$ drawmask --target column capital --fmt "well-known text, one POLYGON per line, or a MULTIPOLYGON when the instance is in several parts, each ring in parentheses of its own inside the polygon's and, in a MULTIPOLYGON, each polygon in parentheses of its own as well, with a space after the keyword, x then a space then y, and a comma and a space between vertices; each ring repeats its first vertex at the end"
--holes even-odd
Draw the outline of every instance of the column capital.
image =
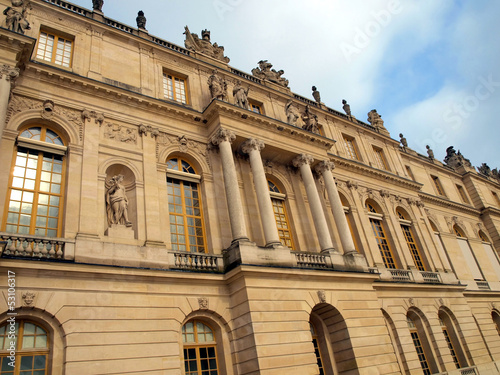
POLYGON ((315 167, 315 171, 320 174, 322 174, 326 171, 332 171, 335 167, 335 165, 333 161, 327 160, 323 160, 315 167))
POLYGON ((300 167, 305 164, 311 165, 314 161, 314 158, 310 155, 304 154, 300 154, 292 160, 292 164, 296 167, 300 167))
POLYGON ((215 145, 219 145, 220 143, 224 141, 228 141, 230 143, 235 140, 236 136, 235 136, 234 132, 231 131, 226 129, 220 128, 219 128, 214 135, 211 140, 211 143, 215 145))
POLYGON ((253 138, 249 138, 251 139, 248 139, 243 143, 241 147, 241 151, 246 154, 249 154, 252 150, 256 150, 260 152, 265 146, 264 142, 260 140, 253 138))
POLYGON ((6 81, 13 81, 19 76, 19 72, 20 72, 19 68, 13 67, 5 64, 0 67, 0 79, 4 77, 5 76, 6 81))

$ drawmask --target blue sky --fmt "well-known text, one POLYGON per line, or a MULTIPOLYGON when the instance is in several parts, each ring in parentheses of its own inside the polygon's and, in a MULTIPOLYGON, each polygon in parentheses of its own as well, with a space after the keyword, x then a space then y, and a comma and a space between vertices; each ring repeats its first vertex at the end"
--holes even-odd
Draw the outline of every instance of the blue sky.
MULTIPOLYGON (((262 59, 267 59, 276 70, 283 69, 293 92, 312 99, 311 86, 316 85, 323 101, 330 108, 341 110, 341 100, 346 99, 351 106, 352 114, 366 122, 368 112, 375 108, 385 121, 386 126, 395 140, 401 132, 407 139, 410 147, 423 154, 428 143, 434 151, 436 158, 443 160, 446 148, 452 145, 476 166, 486 162, 491 168, 500 167, 499 129, 500 125, 500 51, 498 39, 500 35, 500 2, 492 0, 481 1, 449 0, 310 0, 306 3, 302 0, 222 0, 158 1, 104 0, 103 12, 106 16, 131 26, 136 26, 135 18, 139 10, 143 10, 147 19, 146 27, 151 34, 179 45, 184 46, 184 25, 199 34, 205 28, 211 30, 211 39, 224 47, 232 67, 248 72, 262 59)), ((92 0, 76 0, 71 3, 92 9, 92 0)))

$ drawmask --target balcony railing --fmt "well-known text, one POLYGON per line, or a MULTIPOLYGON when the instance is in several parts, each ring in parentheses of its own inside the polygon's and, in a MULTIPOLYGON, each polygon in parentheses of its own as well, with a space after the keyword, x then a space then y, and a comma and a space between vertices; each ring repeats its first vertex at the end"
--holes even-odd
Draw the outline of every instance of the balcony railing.
POLYGON ((291 252, 296 256, 297 266, 305 268, 329 268, 328 264, 326 259, 327 255, 315 253, 299 252, 291 252))
POLYGON ((424 282, 429 283, 442 283, 442 282, 439 277, 439 274, 435 272, 423 271, 422 270, 421 274, 424 280, 424 282))
POLYGON ((409 281, 411 282, 412 280, 411 271, 407 270, 401 270, 393 269, 389 269, 389 271, 391 275, 393 280, 398 281, 404 281, 408 282, 409 281))
POLYGON ((0 233, 0 239, 7 242, 7 243, 1 255, 4 256, 53 259, 64 259, 64 251, 66 240, 61 238, 46 237, 38 236, 16 234, 4 233, 0 233))
POLYGON ((460 369, 460 374, 463 375, 477 375, 476 368, 477 367, 470 367, 468 368, 460 369))
POLYGON ((478 289, 485 290, 489 290, 491 289, 488 282, 486 281, 480 281, 476 280, 476 282, 478 289))
POLYGON ((172 252, 171 253, 174 258, 174 265, 170 268, 188 270, 211 271, 217 271, 221 270, 223 266, 223 262, 222 255, 218 255, 202 253, 173 252, 172 252))

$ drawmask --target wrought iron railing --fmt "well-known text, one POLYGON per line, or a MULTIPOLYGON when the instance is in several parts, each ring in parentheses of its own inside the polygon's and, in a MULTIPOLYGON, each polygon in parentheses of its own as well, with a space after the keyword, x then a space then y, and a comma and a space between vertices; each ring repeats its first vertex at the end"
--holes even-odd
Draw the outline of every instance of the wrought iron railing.
POLYGON ((60 238, 47 237, 5 233, 0 233, 0 239, 7 242, 2 252, 2 256, 22 257, 33 258, 58 259, 64 259, 64 250, 67 240, 60 238))

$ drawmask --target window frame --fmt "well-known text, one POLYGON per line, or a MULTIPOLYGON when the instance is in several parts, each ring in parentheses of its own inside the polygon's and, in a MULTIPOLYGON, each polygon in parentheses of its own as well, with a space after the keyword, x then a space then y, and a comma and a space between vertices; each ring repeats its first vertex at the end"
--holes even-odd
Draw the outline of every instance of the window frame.
POLYGON ((448 197, 447 196, 441 183, 439 177, 434 175, 430 175, 433 182, 434 189, 438 196, 444 197, 448 197))
POLYGON ((188 81, 188 77, 179 73, 175 73, 165 70, 162 73, 162 91, 163 99, 170 100, 183 105, 190 105, 189 92, 188 81), (183 83, 183 87, 180 88, 181 99, 179 100, 176 98, 177 94, 176 84, 176 80, 183 83), (170 93, 168 89, 168 80, 170 76, 171 82, 172 94, 170 97, 170 93), (186 100, 182 102, 182 94, 186 100))
MULTIPOLYGON (((213 348, 215 357, 216 367, 215 371, 219 374, 222 369, 221 366, 221 362, 219 359, 217 336, 216 332, 212 326, 203 320, 194 318, 187 321, 183 324, 181 329, 182 345, 182 361, 184 370, 183 374, 195 374, 191 371, 185 372, 186 361, 187 361, 191 358, 186 358, 185 351, 191 349, 195 349, 196 355, 197 371, 196 375, 202 375, 201 356, 200 349, 206 349, 213 348), (209 342, 198 342, 198 323, 202 324, 203 326, 208 328, 213 338, 213 340, 209 342), (193 323, 193 333, 195 340, 194 342, 189 342, 185 341, 185 333, 184 329, 189 323, 193 323)), ((214 371, 214 369, 210 369, 210 371, 214 371)))
POLYGON ((386 171, 390 171, 384 151, 381 147, 373 146, 374 156, 375 154, 375 159, 378 169, 384 170, 386 171))
POLYGON ((270 196, 275 220, 279 238, 282 244, 288 248, 293 251, 295 250, 295 242, 293 236, 294 231, 292 230, 291 225, 290 219, 288 213, 288 209, 286 199, 286 194, 282 193, 278 186, 274 182, 269 179, 267 179, 269 191, 270 196), (282 205, 283 213, 277 212, 278 205, 282 205), (279 223, 285 222, 288 228, 281 227, 279 223), (283 215, 284 219, 278 220, 277 215, 283 215), (289 234, 289 236, 285 238, 284 234, 285 232, 289 234), (290 245, 287 243, 287 239, 289 239, 290 245), (274 186, 273 191, 270 183, 274 186))
POLYGON ((344 146, 346 150, 346 157, 349 159, 354 160, 361 161, 357 147, 355 138, 351 136, 342 133, 342 137, 344 142, 344 146))
POLYGON ((470 200, 467 195, 463 186, 458 184, 455 184, 460 197, 462 201, 462 203, 470 205, 471 204, 470 200))
POLYGON ((417 242, 416 237, 414 233, 412 221, 408 219, 404 212, 400 208, 396 210, 398 217, 403 236, 407 245, 413 260, 414 264, 418 270, 423 272, 427 271, 427 267, 419 245, 417 242))
POLYGON ((39 31, 36 45, 34 51, 35 56, 35 60, 41 61, 53 65, 66 69, 72 69, 75 40, 74 36, 58 31, 45 27, 41 27, 39 31), (56 61, 58 49, 58 44, 59 40, 63 40, 65 42, 70 42, 69 64, 65 65, 64 62, 64 53, 61 63, 59 63, 56 61), (54 37, 53 42, 52 49, 50 52, 50 60, 45 57, 46 53, 46 49, 43 50, 43 54, 39 56, 41 45, 41 37, 42 33, 47 34, 47 40, 49 36, 54 37))
POLYGON ((365 208, 367 209, 367 213, 372 230, 373 235, 375 239, 383 261, 384 265, 387 269, 397 269, 398 265, 395 258, 389 238, 387 237, 386 230, 384 223, 384 218, 383 214, 378 213, 374 205, 369 202, 365 202, 365 208))
POLYGON ((263 110, 263 106, 262 103, 256 101, 251 99, 248 99, 249 105, 249 109, 251 112, 263 115, 264 114, 263 110), (258 111, 254 110, 256 109, 257 107, 258 111), (254 108, 255 106, 256 108, 254 108))

